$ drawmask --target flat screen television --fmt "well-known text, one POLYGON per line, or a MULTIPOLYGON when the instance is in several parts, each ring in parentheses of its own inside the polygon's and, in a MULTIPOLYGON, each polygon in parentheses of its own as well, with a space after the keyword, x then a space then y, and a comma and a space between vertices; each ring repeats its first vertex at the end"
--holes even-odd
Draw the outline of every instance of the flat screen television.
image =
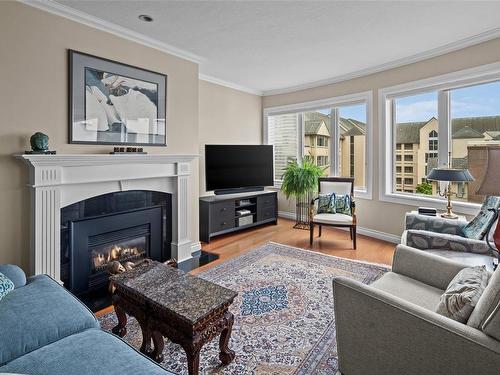
POLYGON ((273 157, 273 145, 205 145, 205 167, 206 187, 207 191, 214 190, 216 194, 233 193, 245 191, 251 191, 262 190, 264 186, 271 186, 274 184, 273 157))

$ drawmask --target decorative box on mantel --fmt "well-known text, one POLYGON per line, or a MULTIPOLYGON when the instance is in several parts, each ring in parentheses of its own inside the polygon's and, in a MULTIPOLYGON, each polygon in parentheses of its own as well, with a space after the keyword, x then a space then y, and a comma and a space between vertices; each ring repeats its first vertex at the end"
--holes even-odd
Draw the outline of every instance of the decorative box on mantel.
POLYGON ((190 163, 197 155, 132 155, 81 154, 33 155, 15 155, 27 164, 30 170, 29 183, 32 192, 31 211, 31 271, 35 274, 48 274, 56 280, 60 279, 61 264, 60 243, 60 212, 61 208, 86 199, 113 192, 136 190, 146 190, 163 192, 172 194, 172 232, 171 255, 181 261, 191 258, 193 253, 200 249, 199 241, 189 238, 188 230, 191 199, 188 195, 190 191, 190 163))

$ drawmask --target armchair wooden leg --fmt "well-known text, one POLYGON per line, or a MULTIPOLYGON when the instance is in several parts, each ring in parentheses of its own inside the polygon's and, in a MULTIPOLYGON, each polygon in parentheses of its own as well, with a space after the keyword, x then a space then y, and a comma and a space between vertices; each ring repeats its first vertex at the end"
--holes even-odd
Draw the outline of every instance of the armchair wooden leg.
POLYGON ((319 225, 319 236, 317 237, 321 237, 322 231, 322 227, 323 226, 319 225))
POLYGON ((314 224, 312 223, 310 223, 310 245, 314 244, 313 243, 314 228, 314 224))
POLYGON ((350 232, 350 239, 353 240, 353 232, 352 227, 349 228, 350 232))
POLYGON ((356 242, 356 227, 352 227, 353 239, 353 245, 355 251, 357 247, 356 242))

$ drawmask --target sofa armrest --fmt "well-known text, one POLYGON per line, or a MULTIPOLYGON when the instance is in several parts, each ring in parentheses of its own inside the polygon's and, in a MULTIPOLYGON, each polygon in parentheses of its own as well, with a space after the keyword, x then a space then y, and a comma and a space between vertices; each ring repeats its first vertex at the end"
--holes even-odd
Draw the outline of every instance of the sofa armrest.
POLYGON ((444 219, 438 216, 428 216, 410 212, 405 214, 405 229, 424 230, 433 232, 450 234, 454 235, 463 236, 463 228, 467 225, 467 221, 461 220, 450 220, 444 219))
POLYGON ((21 268, 16 265, 10 264, 4 264, 0 265, 0 273, 2 273, 14 283, 15 288, 18 288, 23 286, 26 285, 27 280, 24 272, 21 268))
POLYGON ((446 289, 449 283, 458 272, 468 266, 434 254, 427 253, 424 251, 416 249, 403 245, 397 245, 393 258, 392 271, 411 278, 440 289, 446 289))
POLYGON ((423 230, 411 230, 405 230, 402 236, 402 243, 411 247, 423 250, 433 249, 434 250, 448 250, 482 254, 492 254, 485 240, 476 240, 454 235, 423 230))
POLYGON ((500 367, 500 343, 476 329, 450 319, 379 290, 350 279, 341 277, 334 280, 334 302, 339 369, 341 373, 352 375, 373 373, 375 368, 377 374, 404 374, 408 375, 427 374, 439 375, 452 374, 458 375, 475 374, 491 375, 497 374, 500 367))

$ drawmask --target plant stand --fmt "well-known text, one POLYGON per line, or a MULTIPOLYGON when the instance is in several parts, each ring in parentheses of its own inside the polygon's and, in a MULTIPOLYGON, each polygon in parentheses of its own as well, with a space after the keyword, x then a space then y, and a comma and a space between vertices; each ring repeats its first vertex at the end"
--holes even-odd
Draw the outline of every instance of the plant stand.
POLYGON ((309 217, 310 203, 312 199, 312 194, 310 191, 307 195, 297 198, 296 209, 296 223, 293 228, 298 229, 309 230, 309 217))

